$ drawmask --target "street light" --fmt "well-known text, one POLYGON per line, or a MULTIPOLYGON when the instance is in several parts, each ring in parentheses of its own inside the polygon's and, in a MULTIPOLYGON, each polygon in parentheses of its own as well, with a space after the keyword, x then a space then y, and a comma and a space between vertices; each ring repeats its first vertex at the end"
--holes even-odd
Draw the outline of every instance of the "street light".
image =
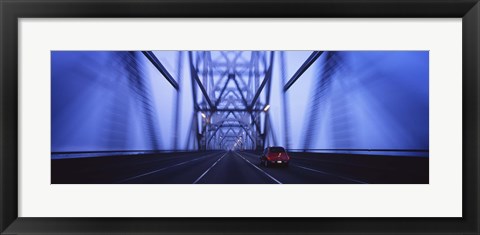
POLYGON ((206 119, 206 115, 203 113, 201 113, 201 116, 205 119, 206 119))
POLYGON ((266 105, 263 110, 265 111, 263 112, 267 112, 269 110, 270 106, 271 105, 266 105))

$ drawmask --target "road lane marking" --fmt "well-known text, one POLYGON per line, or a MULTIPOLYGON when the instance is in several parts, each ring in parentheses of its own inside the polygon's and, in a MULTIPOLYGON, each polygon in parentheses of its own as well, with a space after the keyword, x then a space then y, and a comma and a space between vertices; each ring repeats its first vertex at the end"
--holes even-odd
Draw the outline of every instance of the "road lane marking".
POLYGON ((192 183, 195 184, 202 178, 222 159, 223 159, 223 158, 228 152, 226 153, 215 162, 199 177, 192 183))
POLYGON ((195 161, 203 159, 217 154, 218 153, 213 153, 215 154, 212 154, 194 159, 179 163, 174 165, 168 166, 152 171, 146 173, 131 177, 128 178, 120 181, 117 183, 122 183, 135 179, 149 175, 165 170, 182 165, 195 161))
MULTIPOLYGON (((341 176, 326 172, 310 168, 302 166, 296 164, 290 163, 290 165, 307 170, 313 171, 319 173, 328 175, 340 178, 345 180, 352 181, 358 183, 364 184, 368 184, 368 182, 364 182, 364 181, 357 180, 347 177, 341 176)), ((251 156, 252 157, 258 157, 255 155, 250 153, 246 153, 246 154, 251 156)), ((313 160, 311 159, 306 159, 305 157, 305 160, 313 160)), ((316 161, 320 161, 322 160, 318 160, 316 161)))
POLYGON ((235 152, 233 152, 242 158, 244 160, 254 167, 258 170, 265 174, 267 176, 271 179, 275 181, 276 183, 281 184, 283 184, 278 180, 276 179, 272 176, 258 167, 254 164, 252 163, 241 155, 235 152))
POLYGON ((332 160, 322 159, 315 159, 302 157, 294 156, 293 159, 296 159, 302 161, 307 161, 305 162, 312 161, 319 162, 323 163, 339 165, 343 165, 350 166, 367 168, 372 169, 378 169, 376 168, 368 165, 362 164, 358 164, 346 162, 340 162, 332 160))
POLYGON ((322 171, 306 167, 304 167, 299 165, 293 164, 289 164, 299 168, 312 171, 319 173, 328 175, 340 178, 345 180, 352 181, 358 183, 364 184, 368 184, 369 183, 353 179, 350 178, 337 175, 322 171))

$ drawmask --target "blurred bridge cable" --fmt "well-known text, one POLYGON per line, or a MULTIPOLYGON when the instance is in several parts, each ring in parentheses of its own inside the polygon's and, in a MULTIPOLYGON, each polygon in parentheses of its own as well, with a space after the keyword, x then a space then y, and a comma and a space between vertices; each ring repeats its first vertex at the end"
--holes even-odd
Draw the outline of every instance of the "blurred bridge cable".
POLYGON ((142 110, 141 114, 145 115, 143 119, 144 120, 143 124, 145 129, 148 134, 148 139, 150 144, 150 148, 156 150, 160 149, 160 136, 158 132, 160 124, 154 110, 157 110, 153 106, 152 95, 150 90, 151 86, 145 78, 141 65, 137 56, 137 52, 118 52, 117 54, 120 59, 124 69, 126 70, 127 80, 129 84, 128 86, 132 92, 136 95, 139 106, 142 110))
MULTIPOLYGON (((305 133, 303 144, 303 149, 307 149, 311 148, 315 145, 314 140, 316 140, 318 132, 319 132, 320 118, 328 118, 324 111, 326 111, 327 99, 332 99, 332 95, 330 95, 332 88, 333 79, 339 68, 343 62, 338 52, 328 51, 326 54, 324 62, 317 65, 318 77, 314 81, 313 92, 313 96, 309 103, 310 104, 305 124, 305 133)), ((334 109, 337 107, 332 107, 330 108, 334 109)))

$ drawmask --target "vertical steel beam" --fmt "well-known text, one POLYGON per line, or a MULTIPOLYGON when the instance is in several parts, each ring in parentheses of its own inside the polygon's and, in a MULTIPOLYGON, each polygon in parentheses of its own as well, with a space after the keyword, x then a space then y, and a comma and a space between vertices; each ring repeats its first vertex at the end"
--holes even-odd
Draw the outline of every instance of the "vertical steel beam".
MULTIPOLYGON (((289 122, 288 124, 289 118, 288 96, 288 93, 284 92, 282 92, 283 114, 284 134, 285 147, 288 149, 290 148, 289 137, 289 122)), ((280 61, 282 84, 285 84, 285 81, 287 76, 285 52, 281 51, 283 52, 280 52, 280 61)))
POLYGON ((214 105, 210 99, 208 95, 208 93, 199 78, 197 70, 193 63, 193 58, 192 51, 189 51, 190 68, 191 70, 192 77, 196 82, 202 93, 204 98, 208 104, 210 108, 214 111, 216 107, 214 105))
MULTIPOLYGON (((180 100, 181 98, 180 89, 177 89, 175 104, 174 121, 174 132, 175 130, 174 137, 174 150, 178 150, 178 143, 180 130, 179 129, 180 108, 181 104, 180 100)), ((182 72, 183 66, 183 52, 179 50, 178 54, 177 69, 177 79, 180 84, 181 81, 182 72)))
POLYGON ((274 51, 271 51, 270 62, 269 66, 265 75, 265 77, 262 82, 255 95, 250 105, 250 109, 252 109, 257 101, 260 95, 268 80, 270 80, 270 79, 272 75, 273 62, 274 56, 274 51))

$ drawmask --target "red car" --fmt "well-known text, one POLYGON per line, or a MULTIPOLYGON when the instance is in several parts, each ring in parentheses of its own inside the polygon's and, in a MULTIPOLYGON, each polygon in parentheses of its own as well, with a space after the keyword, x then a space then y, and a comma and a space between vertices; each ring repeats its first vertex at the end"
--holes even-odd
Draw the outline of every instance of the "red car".
POLYGON ((260 164, 265 166, 266 168, 270 165, 274 165, 278 164, 280 165, 289 166, 288 165, 290 158, 284 148, 282 147, 274 146, 276 147, 266 147, 260 159, 260 164))

